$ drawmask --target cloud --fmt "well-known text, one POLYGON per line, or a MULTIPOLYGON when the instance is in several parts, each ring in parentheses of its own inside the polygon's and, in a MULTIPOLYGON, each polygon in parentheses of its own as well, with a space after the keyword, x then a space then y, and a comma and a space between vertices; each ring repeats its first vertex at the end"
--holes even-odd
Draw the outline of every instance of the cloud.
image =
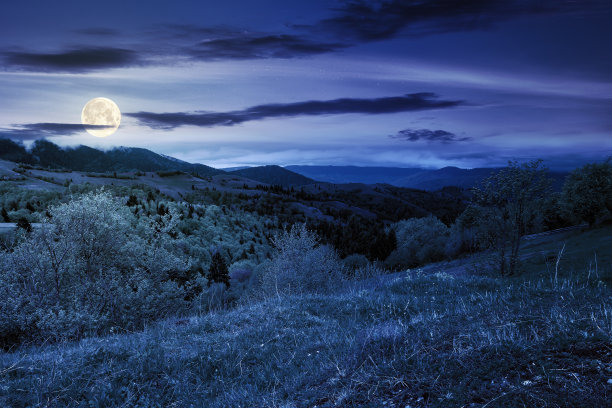
POLYGON ((83 72, 105 68, 133 66, 141 64, 141 60, 137 53, 131 50, 119 48, 101 47, 84 47, 56 53, 5 52, 1 54, 3 62, 6 66, 27 71, 48 72, 46 71, 59 72, 83 72))
POLYGON ((590 8, 594 10, 609 7, 604 0, 586 0, 581 2, 557 0, 542 0, 535 2, 520 0, 462 0, 427 0, 417 1, 395 0, 353 0, 346 1, 344 5, 335 9, 336 15, 311 26, 311 30, 316 31, 324 30, 342 38, 352 39, 353 41, 364 42, 393 38, 401 34, 412 36, 419 36, 445 32, 470 30, 490 27, 494 23, 522 15, 558 13, 573 11, 584 11, 590 8))
POLYGON ((87 129, 103 129, 115 126, 97 125, 69 124, 70 123, 33 123, 31 124, 21 124, 15 125, 11 128, 0 129, 0 137, 4 137, 15 140, 34 140, 46 137, 59 136, 65 136, 74 135, 82 132, 87 129))
POLYGON ((441 130, 417 129, 404 129, 393 135, 388 136, 394 139, 399 139, 411 142, 415 142, 421 140, 445 143, 445 144, 450 143, 467 141, 472 138, 466 137, 459 137, 455 134, 447 131, 441 130))
POLYGON ((152 128, 168 130, 187 125, 204 127, 223 126, 231 126, 245 122, 270 118, 343 114, 357 113, 362 114, 380 114, 456 107, 463 104, 463 101, 453 100, 439 100, 434 93, 414 93, 401 96, 367 99, 345 98, 323 101, 307 101, 283 104, 270 104, 254 106, 243 110, 224 112, 212 112, 190 113, 183 112, 169 113, 138 112, 134 113, 126 113, 125 115, 138 119, 141 124, 152 128))
POLYGON ((319 42, 307 39, 294 35, 284 34, 280 35, 268 35, 250 36, 246 35, 228 38, 215 39, 203 41, 190 48, 189 53, 193 58, 203 60, 230 59, 250 59, 273 58, 291 58, 331 52, 348 46, 346 44, 326 42, 319 42))
POLYGON ((568 12, 595 12, 602 9, 610 10, 609 0, 584 0, 579 2, 567 0, 541 0, 536 3, 528 0, 367 0, 350 0, 331 10, 332 16, 307 25, 287 24, 287 29, 279 32, 256 32, 240 28, 221 26, 203 26, 174 24, 158 25, 132 36, 133 45, 128 49, 115 46, 119 32, 114 29, 103 27, 87 28, 74 31, 85 44, 96 44, 69 49, 60 49, 53 53, 0 51, 0 62, 5 70, 20 70, 42 72, 86 72, 103 69, 145 65, 174 64, 183 61, 235 60, 277 58, 294 58, 333 52, 363 43, 393 38, 399 36, 421 36, 444 32, 472 30, 486 28, 497 22, 523 15, 568 12))
POLYGON ((341 41, 331 40, 320 40, 306 32, 290 33, 276 33, 255 31, 233 27, 221 26, 199 26, 187 24, 160 25, 155 31, 150 33, 152 37, 164 43, 172 43, 176 45, 172 50, 191 60, 215 60, 279 58, 291 58, 331 52, 352 45, 341 41))

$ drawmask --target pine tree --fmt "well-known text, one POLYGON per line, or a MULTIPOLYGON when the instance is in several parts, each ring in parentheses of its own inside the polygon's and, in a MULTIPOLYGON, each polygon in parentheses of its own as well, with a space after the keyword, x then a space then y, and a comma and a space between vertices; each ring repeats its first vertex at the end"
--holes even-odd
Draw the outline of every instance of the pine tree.
POLYGON ((7 212, 4 206, 0 212, 1 217, 2 216, 4 222, 10 222, 10 217, 9 217, 7 212))
POLYGON ((17 227, 22 229, 26 231, 26 232, 30 232, 32 231, 32 227, 28 220, 24 217, 20 217, 17 223, 17 227))
POLYGON ((136 196, 132 194, 131 194, 128 199, 128 200, 126 204, 128 206, 134 206, 138 205, 138 200, 136 196))
POLYGON ((224 283, 228 287, 230 286, 229 275, 229 271, 225 260, 218 249, 212 254, 212 261, 207 275, 208 285, 209 287, 213 282, 224 283))

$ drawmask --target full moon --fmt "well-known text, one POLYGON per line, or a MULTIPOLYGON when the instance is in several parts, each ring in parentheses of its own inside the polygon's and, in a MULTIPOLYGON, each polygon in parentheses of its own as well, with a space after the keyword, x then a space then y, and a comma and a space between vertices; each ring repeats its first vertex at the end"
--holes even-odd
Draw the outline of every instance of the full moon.
POLYGON ((83 108, 81 116, 82 123, 89 134, 98 137, 106 137, 113 134, 117 129, 119 127, 121 119, 121 114, 117 104, 107 98, 100 97, 90 100, 83 108))

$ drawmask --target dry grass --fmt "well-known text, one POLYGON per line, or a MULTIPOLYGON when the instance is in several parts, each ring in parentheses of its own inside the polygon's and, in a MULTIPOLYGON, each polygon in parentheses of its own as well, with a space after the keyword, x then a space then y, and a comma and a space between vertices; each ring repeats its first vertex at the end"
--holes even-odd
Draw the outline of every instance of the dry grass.
POLYGON ((410 407, 604 406, 609 400, 612 386, 606 382, 612 377, 612 303, 610 289, 600 282, 561 278, 556 286, 547 278, 516 283, 483 277, 454 277, 445 274, 423 275, 416 272, 366 286, 350 285, 335 295, 282 297, 224 312, 159 323, 142 332, 85 340, 75 344, 50 345, 0 356, 0 406, 163 406, 256 407, 369 406, 410 407))

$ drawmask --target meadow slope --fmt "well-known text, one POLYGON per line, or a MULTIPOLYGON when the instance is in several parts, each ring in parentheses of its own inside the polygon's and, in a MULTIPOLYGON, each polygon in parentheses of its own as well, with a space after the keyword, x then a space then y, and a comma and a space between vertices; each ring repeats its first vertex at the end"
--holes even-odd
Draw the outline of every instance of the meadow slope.
MULTIPOLYGON (((326 295, 281 296, 262 301, 252 301, 232 310, 165 320, 137 333, 124 333, 72 343, 27 348, 0 355, 0 406, 19 407, 31 406, 244 407, 523 407, 606 406, 612 397, 612 297, 609 259, 604 256, 595 267, 591 259, 560 268, 557 282, 543 266, 514 279, 474 275, 478 258, 464 260, 465 274, 444 274, 442 265, 344 283, 335 293, 326 295)), ((589 239, 604 255, 609 248, 610 232, 608 228, 567 237, 568 245, 589 239)), ((532 242, 530 253, 535 256, 542 251, 532 242)), ((554 245, 554 241, 540 244, 544 248, 554 245)))

